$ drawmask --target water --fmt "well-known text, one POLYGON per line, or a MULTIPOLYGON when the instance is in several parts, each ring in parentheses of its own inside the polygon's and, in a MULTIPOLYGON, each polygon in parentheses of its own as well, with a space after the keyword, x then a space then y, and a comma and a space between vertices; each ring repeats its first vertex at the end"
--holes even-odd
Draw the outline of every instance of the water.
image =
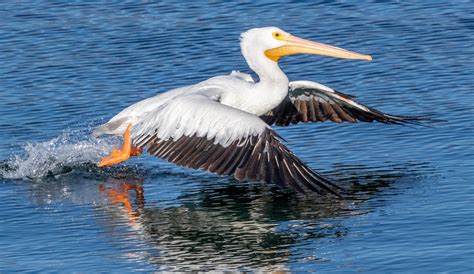
POLYGON ((474 257, 473 163, 474 5, 471 1, 403 3, 384 1, 350 3, 338 2, 220 2, 143 4, 133 3, 19 3, 12 1, 0 4, 0 174, 0 271, 80 271, 233 270, 345 271, 354 272, 472 272, 474 257), (283 59, 281 65, 292 80, 315 80, 358 97, 361 102, 394 114, 428 115, 448 121, 431 128, 394 126, 378 124, 307 124, 278 129, 292 150, 312 167, 352 188, 353 201, 335 202, 310 196, 304 197, 255 183, 244 183, 202 172, 185 170, 147 156, 129 161, 126 165, 105 169, 95 168, 94 163, 119 141, 114 139, 95 140, 89 136, 91 129, 133 102, 176 87, 189 84, 236 69, 249 72, 239 50, 239 33, 251 27, 276 25, 299 36, 373 55, 373 62, 339 60, 314 56, 294 56, 283 59))

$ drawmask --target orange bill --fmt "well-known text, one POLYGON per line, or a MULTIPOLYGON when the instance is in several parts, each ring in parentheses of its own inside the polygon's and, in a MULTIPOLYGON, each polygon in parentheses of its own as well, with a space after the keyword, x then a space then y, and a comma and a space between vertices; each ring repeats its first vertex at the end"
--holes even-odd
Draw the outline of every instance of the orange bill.
POLYGON ((282 46, 265 51, 265 55, 270 59, 276 62, 283 56, 298 54, 313 54, 322 55, 339 58, 353 59, 372 60, 372 56, 354 52, 333 46, 321 43, 311 41, 296 37, 296 36, 279 33, 273 36, 277 39, 286 42, 286 44, 282 46))

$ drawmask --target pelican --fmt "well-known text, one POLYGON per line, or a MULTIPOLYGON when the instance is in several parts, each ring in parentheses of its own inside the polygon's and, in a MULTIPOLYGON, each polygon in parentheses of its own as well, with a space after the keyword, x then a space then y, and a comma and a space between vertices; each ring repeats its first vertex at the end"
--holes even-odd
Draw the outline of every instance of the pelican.
POLYGON ((371 56, 296 37, 276 27, 264 27, 251 29, 241 34, 240 41, 241 52, 250 68, 258 77, 256 81, 251 75, 233 71, 229 75, 217 76, 193 85, 177 88, 133 104, 123 110, 93 132, 96 137, 103 134, 123 135, 124 141, 121 149, 114 149, 108 156, 101 159, 97 166, 103 167, 117 164, 142 153, 142 149, 146 149, 148 153, 178 165, 194 169, 200 169, 222 175, 231 175, 238 180, 261 181, 291 188, 299 192, 315 192, 322 195, 340 195, 344 190, 324 176, 311 169, 285 146, 282 139, 271 126, 285 126, 298 123, 333 121, 337 123, 346 122, 371 122, 376 121, 389 124, 402 124, 415 122, 421 118, 390 115, 356 102, 353 97, 342 93, 316 82, 306 81, 290 81, 277 64, 281 57, 296 54, 314 54, 340 58, 368 60, 372 60, 371 56))

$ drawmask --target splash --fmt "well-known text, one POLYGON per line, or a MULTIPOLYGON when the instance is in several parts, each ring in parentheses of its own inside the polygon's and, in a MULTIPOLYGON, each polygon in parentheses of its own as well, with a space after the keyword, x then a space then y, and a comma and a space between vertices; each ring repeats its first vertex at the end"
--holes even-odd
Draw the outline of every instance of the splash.
POLYGON ((89 129, 81 129, 77 130, 68 130, 64 132, 59 136, 48 141, 36 143, 29 143, 23 148, 25 153, 19 154, 14 154, 0 166, 0 177, 8 179, 39 179, 63 173, 74 167, 97 162, 100 157, 106 154, 113 148, 113 144, 116 139, 112 137, 103 139, 100 139, 90 136, 89 129))

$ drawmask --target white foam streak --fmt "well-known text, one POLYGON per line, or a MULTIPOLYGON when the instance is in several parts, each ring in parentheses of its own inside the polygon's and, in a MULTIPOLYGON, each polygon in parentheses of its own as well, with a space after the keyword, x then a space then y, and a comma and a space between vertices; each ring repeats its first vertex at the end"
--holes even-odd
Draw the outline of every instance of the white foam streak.
POLYGON ((3 178, 14 179, 38 179, 53 174, 66 167, 72 167, 88 163, 94 163, 98 161, 100 157, 108 153, 113 147, 113 140, 116 141, 116 138, 99 139, 92 137, 84 130, 76 130, 74 131, 67 131, 52 140, 36 143, 29 143, 24 148, 24 153, 12 155, 10 159, 6 161, 5 168, 0 168, 0 174, 3 178))

